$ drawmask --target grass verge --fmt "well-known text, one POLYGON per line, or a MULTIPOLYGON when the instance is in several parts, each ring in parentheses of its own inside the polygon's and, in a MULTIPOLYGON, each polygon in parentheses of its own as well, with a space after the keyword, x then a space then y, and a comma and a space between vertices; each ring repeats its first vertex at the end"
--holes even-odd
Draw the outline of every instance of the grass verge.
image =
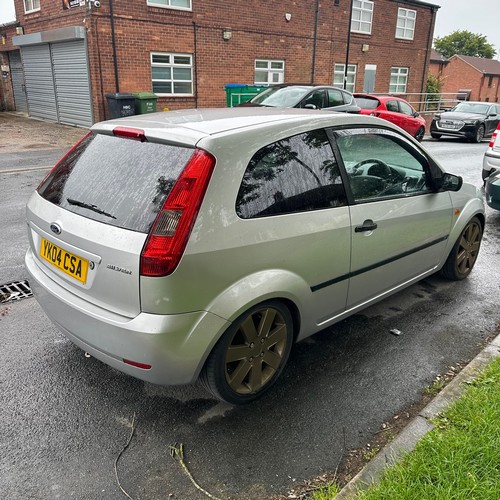
POLYGON ((387 470, 379 484, 359 494, 359 500, 372 500, 394 498, 400 500, 422 498, 447 500, 498 499, 500 494, 500 358, 496 358, 470 385, 460 399, 453 404, 434 421, 435 428, 420 441, 413 452, 409 454, 399 463, 387 470))
MULTIPOLYGON (((414 451, 410 453, 401 461, 384 472, 381 482, 358 494, 358 500, 385 500, 389 499, 408 500, 422 499, 431 500, 498 500, 500 496, 500 358, 497 358, 473 381, 463 395, 434 421, 435 428, 418 443, 414 451)), ((336 493, 335 488, 323 488, 307 498, 314 500, 332 500, 336 493)))

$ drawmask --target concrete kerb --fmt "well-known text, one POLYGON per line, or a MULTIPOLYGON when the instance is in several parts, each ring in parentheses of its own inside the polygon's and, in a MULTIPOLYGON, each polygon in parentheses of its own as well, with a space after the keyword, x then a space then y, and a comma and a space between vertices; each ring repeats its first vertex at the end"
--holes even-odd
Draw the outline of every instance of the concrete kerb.
POLYGON ((384 447, 335 497, 335 500, 353 500, 359 491, 364 490, 379 481, 385 469, 397 462, 403 456, 414 449, 418 441, 435 427, 430 421, 461 396, 466 389, 468 384, 485 368, 487 364, 495 358, 500 356, 500 334, 495 339, 472 360, 407 426, 395 439, 384 447))

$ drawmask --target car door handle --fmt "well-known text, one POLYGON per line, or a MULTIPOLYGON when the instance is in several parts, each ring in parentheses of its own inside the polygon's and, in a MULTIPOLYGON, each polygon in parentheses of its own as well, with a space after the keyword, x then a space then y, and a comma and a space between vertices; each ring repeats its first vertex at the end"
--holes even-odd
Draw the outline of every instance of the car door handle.
POLYGON ((365 220, 361 226, 356 226, 355 228, 355 232, 364 232, 371 231, 377 228, 378 226, 373 220, 369 219, 365 220))

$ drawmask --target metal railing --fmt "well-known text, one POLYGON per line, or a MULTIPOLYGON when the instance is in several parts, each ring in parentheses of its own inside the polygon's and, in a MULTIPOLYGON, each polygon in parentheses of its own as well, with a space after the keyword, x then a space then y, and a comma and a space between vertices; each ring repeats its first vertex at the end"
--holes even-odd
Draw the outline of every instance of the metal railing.
POLYGON ((456 93, 394 93, 389 95, 402 98, 409 102, 420 114, 429 114, 448 109, 454 106, 459 102, 467 100, 468 94, 463 94, 454 92, 456 93))

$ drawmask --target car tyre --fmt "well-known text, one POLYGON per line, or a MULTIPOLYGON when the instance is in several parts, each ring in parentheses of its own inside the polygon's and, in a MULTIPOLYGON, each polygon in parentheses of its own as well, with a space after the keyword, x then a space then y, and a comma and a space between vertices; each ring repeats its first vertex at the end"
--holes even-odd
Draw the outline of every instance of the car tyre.
POLYGON ((431 131, 431 137, 437 140, 439 140, 441 138, 441 134, 433 133, 431 131))
POLYGON ((477 129, 475 134, 473 138, 473 142, 478 143, 480 143, 484 137, 485 129, 484 125, 481 124, 477 129))
POLYGON ((470 273, 476 261, 479 252, 483 231, 482 225, 480 221, 477 217, 473 217, 467 224, 456 241, 441 271, 443 276, 451 280, 461 280, 466 278, 470 273))
POLYGON ((290 310, 280 301, 268 301, 253 307, 236 319, 219 340, 208 357, 200 376, 200 383, 218 399, 234 405, 246 404, 260 397, 271 388, 281 373, 288 359, 294 339, 294 327, 290 310))
POLYGON ((423 140, 425 133, 425 129, 422 125, 417 131, 414 137, 419 142, 421 142, 423 140))

